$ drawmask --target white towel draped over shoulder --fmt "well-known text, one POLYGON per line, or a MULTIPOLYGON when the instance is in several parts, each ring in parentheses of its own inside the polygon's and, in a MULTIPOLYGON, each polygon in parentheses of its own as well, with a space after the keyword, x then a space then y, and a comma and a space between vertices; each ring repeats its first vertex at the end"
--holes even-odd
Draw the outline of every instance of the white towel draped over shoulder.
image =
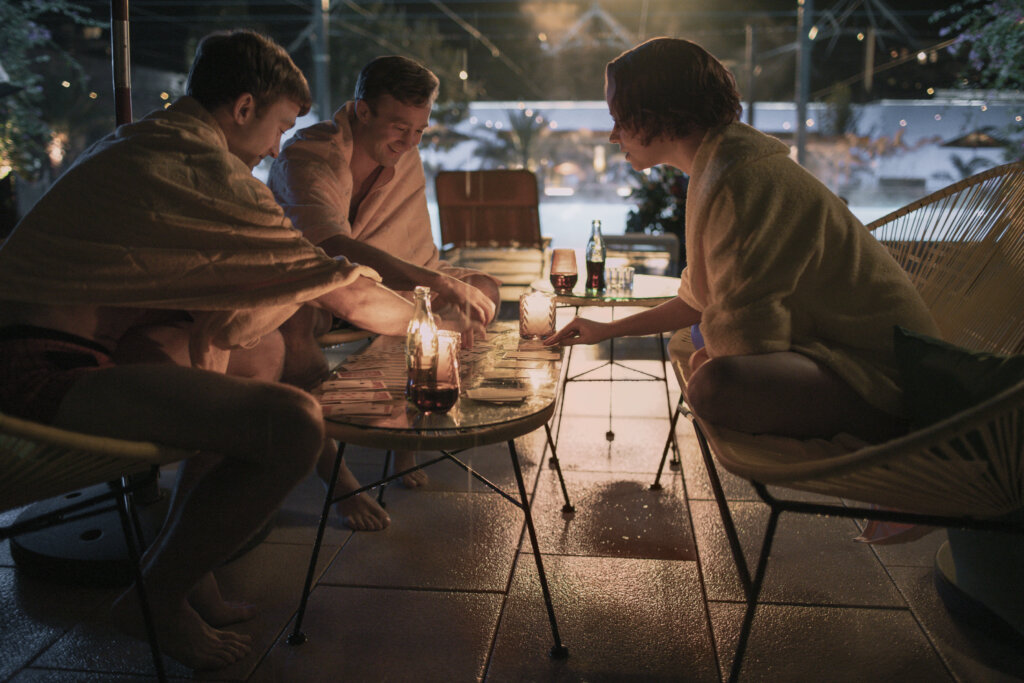
POLYGON ((294 224, 314 245, 336 235, 342 235, 367 244, 413 264, 441 272, 459 280, 471 275, 486 276, 500 287, 498 279, 479 271, 454 265, 441 259, 433 238, 425 190, 426 181, 418 148, 411 149, 402 155, 394 167, 384 168, 359 206, 353 221, 349 221, 354 182, 350 168, 354 145, 352 122, 355 118, 355 102, 348 102, 335 113, 333 119, 302 129, 287 141, 271 168, 268 183, 278 201, 294 224))
POLYGON ((0 249, 0 299, 43 305, 89 305, 186 310, 197 320, 192 344, 193 364, 208 367, 212 349, 251 345, 290 316, 303 303, 365 275, 379 280, 374 270, 331 258, 304 238, 289 222, 269 191, 229 149, 218 124, 198 102, 187 97, 132 124, 124 125, 88 149, 25 217, 0 249))

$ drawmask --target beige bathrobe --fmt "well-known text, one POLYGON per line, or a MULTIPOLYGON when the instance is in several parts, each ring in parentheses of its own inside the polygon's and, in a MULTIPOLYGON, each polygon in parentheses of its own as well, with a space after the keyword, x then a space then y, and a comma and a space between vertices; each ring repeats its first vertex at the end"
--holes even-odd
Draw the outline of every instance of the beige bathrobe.
POLYGON ((365 275, 377 279, 375 271, 330 257, 310 243, 291 224, 267 187, 232 153, 218 124, 198 102, 187 97, 136 122, 123 126, 90 147, 56 183, 20 223, 0 249, 0 300, 43 305, 83 305, 186 310, 196 319, 191 347, 194 366, 215 368, 224 364, 228 348, 253 344, 288 318, 303 303, 365 275))
MULTIPOLYGON (((426 197, 426 182, 418 150, 413 149, 402 155, 394 168, 385 168, 360 205, 354 222, 348 221, 354 184, 349 165, 353 151, 351 122, 354 118, 354 102, 349 102, 336 112, 332 121, 324 121, 301 130, 287 142, 271 168, 268 183, 275 196, 293 222, 312 243, 317 244, 332 236, 343 235, 370 245, 416 265, 439 271, 459 279, 472 275, 487 275, 472 269, 456 267, 440 259, 432 235, 426 197)), ((501 282, 492 277, 497 286, 501 282)))
POLYGON ((921 333, 938 336, 938 330, 925 305, 899 265, 851 213, 845 203, 789 157, 788 146, 739 122, 707 132, 694 159, 686 206, 686 250, 688 265, 681 275, 680 298, 703 314, 700 326, 710 357, 796 351, 829 366, 871 404, 895 416, 903 413, 893 350, 893 325, 900 325, 921 333))

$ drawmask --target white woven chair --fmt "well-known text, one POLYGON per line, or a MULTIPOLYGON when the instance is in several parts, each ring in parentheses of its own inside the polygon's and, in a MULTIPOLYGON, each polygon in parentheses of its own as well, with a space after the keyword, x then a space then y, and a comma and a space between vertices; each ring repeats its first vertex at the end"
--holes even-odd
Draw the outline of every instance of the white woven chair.
POLYGON ((148 443, 90 435, 41 424, 0 413, 0 512, 16 509, 32 503, 100 484, 109 483, 109 492, 84 499, 72 498, 74 502, 45 514, 29 518, 19 518, 13 523, 0 528, 0 540, 108 511, 113 503, 117 505, 131 561, 154 664, 159 680, 166 681, 166 676, 145 592, 139 564, 141 535, 131 496, 133 491, 150 483, 152 478, 134 476, 154 472, 157 467, 191 457, 195 453, 148 443))
MULTIPOLYGON (((883 444, 852 448, 836 442, 808 441, 762 435, 755 436, 716 427, 690 415, 681 398, 679 412, 691 417, 747 600, 747 609, 730 678, 738 678, 779 515, 787 511, 932 525, 1024 533, 1024 526, 997 518, 1024 506, 1024 381, 982 402, 929 426, 883 444), (756 569, 753 574, 741 548, 716 469, 716 462, 728 471, 748 480, 771 510, 756 569), (879 505, 890 509, 807 503, 770 495, 765 485, 807 491, 879 505)), ((1024 351, 1024 165, 1017 163, 994 168, 921 199, 867 226, 909 273, 948 342, 974 350, 1013 355, 1024 351)), ((689 338, 684 332, 669 347, 675 373, 685 391, 689 338)))

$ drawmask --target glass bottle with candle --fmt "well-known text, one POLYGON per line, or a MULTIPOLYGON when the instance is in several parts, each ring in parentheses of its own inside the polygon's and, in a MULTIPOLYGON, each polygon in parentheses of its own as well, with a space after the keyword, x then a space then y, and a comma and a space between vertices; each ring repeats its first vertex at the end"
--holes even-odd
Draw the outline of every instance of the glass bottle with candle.
POLYGON ((415 311, 407 329, 406 344, 407 383, 406 398, 418 405, 437 387, 438 343, 438 331, 431 309, 429 287, 417 286, 414 292, 415 311))
POLYGON ((587 274, 586 289, 590 292, 603 292, 605 288, 605 273, 606 248, 601 231, 601 220, 593 220, 591 233, 586 250, 586 262, 587 274))

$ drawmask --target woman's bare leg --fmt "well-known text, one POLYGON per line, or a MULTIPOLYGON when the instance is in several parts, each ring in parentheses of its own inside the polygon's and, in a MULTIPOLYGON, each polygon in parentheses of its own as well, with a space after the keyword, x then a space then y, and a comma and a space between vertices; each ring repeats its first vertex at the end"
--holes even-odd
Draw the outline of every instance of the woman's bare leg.
POLYGON ((700 356, 686 389, 687 401, 697 415, 713 424, 750 433, 767 433, 800 438, 831 438, 842 431, 872 442, 882 441, 903 433, 907 428, 903 421, 870 405, 835 373, 804 355, 792 351, 765 354, 714 358, 700 364, 700 356))
MULTIPOLYGON (((228 558, 263 525, 294 485, 310 472, 323 439, 323 425, 316 402, 308 394, 289 387, 170 365, 133 365, 101 370, 80 379, 66 396, 55 425, 95 434, 150 441, 204 452, 182 463, 189 483, 147 555, 144 571, 162 643, 169 655, 195 668, 213 668, 228 665, 249 653, 249 637, 212 628, 189 603, 189 598, 210 571, 228 558), (188 472, 194 468, 201 470, 194 478, 188 472)), ((133 591, 126 592, 114 606, 118 617, 126 620, 129 632, 138 628, 133 591)))

